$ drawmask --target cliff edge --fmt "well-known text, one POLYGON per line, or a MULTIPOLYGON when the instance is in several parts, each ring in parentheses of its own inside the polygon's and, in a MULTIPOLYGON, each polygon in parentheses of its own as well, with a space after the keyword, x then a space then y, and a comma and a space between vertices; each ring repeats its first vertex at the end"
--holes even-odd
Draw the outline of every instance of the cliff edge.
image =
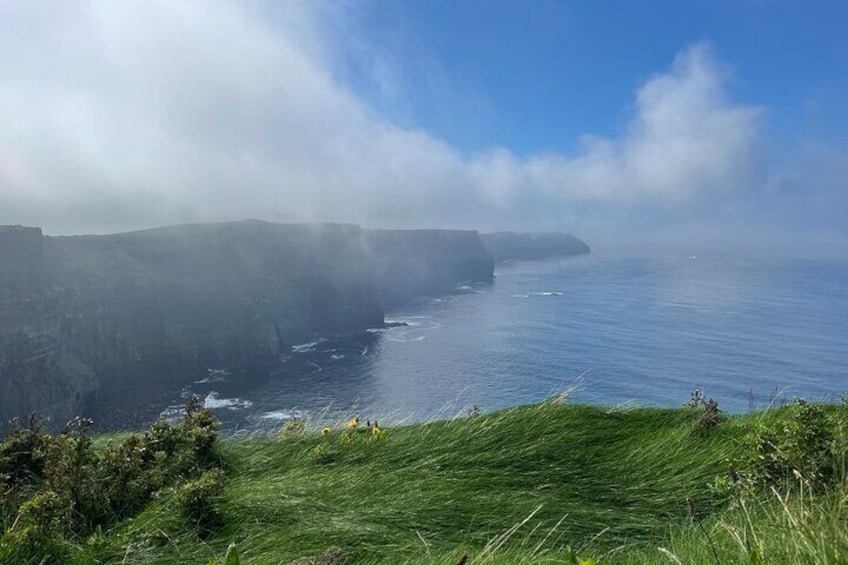
POLYGON ((523 260, 535 260, 553 257, 590 254, 591 250, 586 243, 569 233, 554 232, 538 233, 498 232, 479 235, 486 248, 496 261, 523 260))

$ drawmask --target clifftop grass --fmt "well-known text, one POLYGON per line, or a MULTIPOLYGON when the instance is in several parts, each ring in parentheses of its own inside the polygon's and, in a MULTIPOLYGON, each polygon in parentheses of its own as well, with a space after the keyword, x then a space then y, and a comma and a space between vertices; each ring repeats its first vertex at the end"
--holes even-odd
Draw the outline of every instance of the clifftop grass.
POLYGON ((770 563, 810 562, 839 563, 848 558, 845 525, 848 509, 844 480, 818 493, 787 490, 729 502, 708 487, 728 471, 728 461, 745 458, 745 436, 758 425, 778 429, 788 416, 787 409, 730 418, 697 434, 698 410, 620 409, 546 403, 477 416, 387 429, 377 439, 361 424, 354 430, 341 426, 326 435, 294 428, 278 436, 220 442, 225 474, 223 488, 213 501, 218 520, 213 529, 201 529, 181 511, 179 490, 163 490, 143 511, 113 527, 74 541, 73 563, 204 563, 221 558, 234 541, 243 563, 288 563, 312 555, 312 563, 456 563, 467 552, 469 563, 572 563, 596 561, 602 563, 751 563, 754 555, 770 563))

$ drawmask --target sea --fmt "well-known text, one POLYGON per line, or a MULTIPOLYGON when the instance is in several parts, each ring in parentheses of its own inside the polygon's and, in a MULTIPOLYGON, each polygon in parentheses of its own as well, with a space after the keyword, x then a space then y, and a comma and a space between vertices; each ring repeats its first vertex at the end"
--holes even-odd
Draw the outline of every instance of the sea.
POLYGON ((554 397, 569 402, 624 408, 644 406, 677 407, 687 402, 695 389, 716 400, 723 411, 738 413, 784 403, 796 397, 837 402, 848 389, 848 263, 805 260, 778 260, 707 256, 632 257, 594 254, 549 260, 498 264, 492 284, 466 284, 445 295, 422 297, 389 312, 386 319, 395 327, 375 328, 356 336, 327 336, 292 347, 272 373, 245 378, 228 367, 208 367, 208 373, 183 389, 161 414, 167 417, 177 415, 188 397, 196 393, 220 417, 226 430, 247 432, 280 429, 290 418, 301 418, 315 425, 338 423, 354 415, 393 424, 452 417, 538 402, 554 397))

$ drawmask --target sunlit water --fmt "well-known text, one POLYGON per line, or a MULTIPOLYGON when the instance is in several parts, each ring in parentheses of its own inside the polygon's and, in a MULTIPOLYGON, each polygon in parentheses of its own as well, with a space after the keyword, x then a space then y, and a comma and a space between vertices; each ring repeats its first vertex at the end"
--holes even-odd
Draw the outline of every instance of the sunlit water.
POLYGON ((187 387, 173 403, 175 409, 189 393, 200 394, 230 429, 279 428, 291 414, 334 420, 353 413, 397 421, 456 415, 474 405, 485 411, 537 401, 577 384, 574 401, 606 405, 680 406, 693 388, 701 388, 727 410, 742 411, 767 405, 770 399, 800 397, 836 400, 848 385, 848 265, 807 261, 754 261, 712 257, 649 259, 592 256, 498 266, 494 285, 463 287, 454 295, 423 298, 390 313, 388 319, 409 324, 351 338, 327 340, 295 347, 280 370, 247 386, 224 368, 211 368, 208 377, 187 387))

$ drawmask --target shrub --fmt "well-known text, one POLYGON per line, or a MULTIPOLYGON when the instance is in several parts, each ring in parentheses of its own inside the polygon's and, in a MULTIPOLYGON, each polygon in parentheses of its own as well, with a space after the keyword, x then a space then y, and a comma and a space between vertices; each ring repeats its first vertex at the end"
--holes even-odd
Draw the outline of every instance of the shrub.
POLYGON ((691 401, 684 406, 698 412, 698 418, 695 423, 692 430, 692 435, 699 436, 703 436, 720 423, 721 419, 721 413, 717 401, 711 398, 707 399, 699 389, 696 389, 691 392, 691 401))
POLYGON ((10 488, 43 476, 46 452, 52 439, 50 435, 42 433, 40 422, 34 414, 29 417, 27 427, 21 426, 17 419, 13 421, 5 440, 0 445, 0 475, 4 475, 6 486, 10 488))
POLYGON ((48 556, 55 559, 65 552, 61 539, 67 523, 67 502, 63 497, 52 491, 46 491, 33 497, 20 506, 15 520, 11 527, 0 539, 0 563, 37 563, 48 556))
POLYGON ((183 515, 188 519, 196 523, 201 533, 209 533, 215 530, 222 522, 220 512, 217 506, 217 500, 223 489, 224 472, 220 469, 214 469, 204 473, 197 479, 187 482, 179 488, 177 498, 183 515))
POLYGON ((740 496, 750 491, 774 488, 782 490, 795 485, 821 491, 835 486, 846 479, 846 431, 848 427, 848 408, 844 404, 841 409, 829 410, 824 406, 796 399, 776 421, 768 424, 761 421, 743 440, 744 455, 731 463, 728 476, 719 478, 713 486, 720 492, 730 492, 740 496))
POLYGON ((210 518, 214 513, 206 505, 220 487, 222 472, 217 440, 218 423, 211 411, 202 409, 198 399, 192 398, 187 405, 183 421, 173 425, 163 420, 155 423, 143 436, 131 436, 117 445, 110 443, 102 450, 95 450, 89 432, 92 421, 75 417, 57 436, 42 433, 37 419, 31 417, 27 429, 15 424, 4 442, 0 443, 0 563, 24 563, 49 553, 54 556, 66 536, 86 536, 133 514, 149 503, 156 492, 187 481, 186 490, 179 490, 180 500, 205 525, 211 524, 210 518))

